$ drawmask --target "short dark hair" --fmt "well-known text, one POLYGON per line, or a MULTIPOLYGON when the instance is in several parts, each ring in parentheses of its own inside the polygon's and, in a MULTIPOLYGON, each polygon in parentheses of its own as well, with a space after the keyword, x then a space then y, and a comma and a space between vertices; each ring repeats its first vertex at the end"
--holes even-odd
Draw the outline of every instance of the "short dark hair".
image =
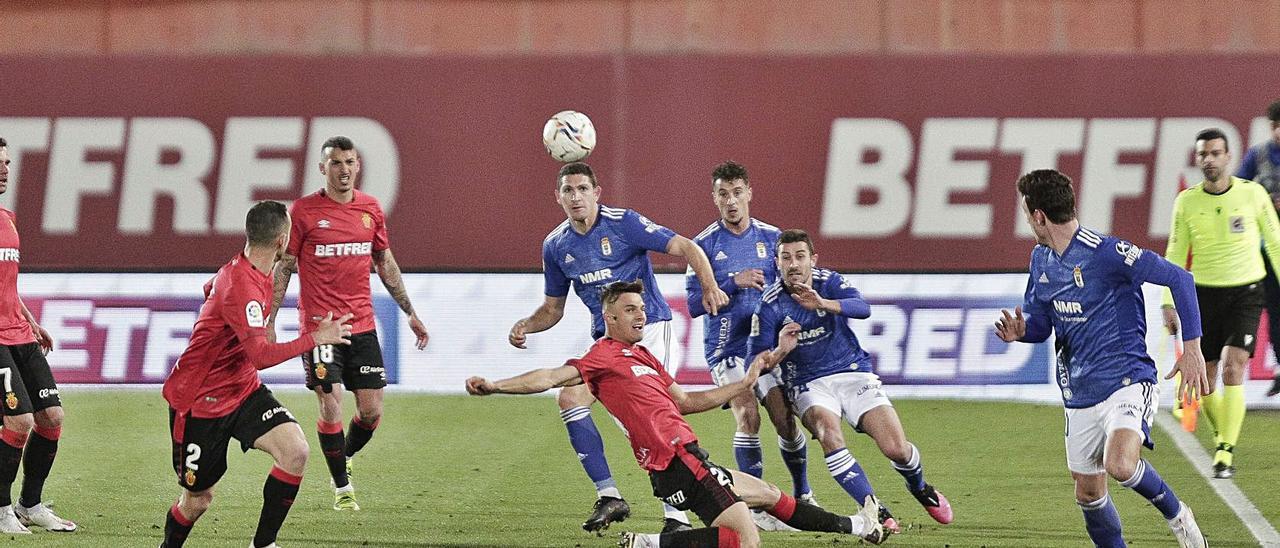
POLYGON ((1280 122, 1280 100, 1276 100, 1269 105, 1267 109, 1267 117, 1270 121, 1275 122, 1280 122))
POLYGON ((715 167, 712 173, 712 179, 713 183, 718 180, 728 182, 739 179, 743 180, 750 187, 750 182, 747 170, 744 166, 729 159, 715 167))
POLYGON ((643 295, 644 287, 643 282, 638 279, 630 282, 625 282, 621 281, 608 284, 603 290, 600 295, 601 301, 604 307, 614 303, 625 293, 634 293, 643 295))
POLYGON ((1041 169, 1032 171, 1020 177, 1017 182, 1017 190, 1022 196, 1029 211, 1042 210, 1051 222, 1064 223, 1075 218, 1075 198, 1071 179, 1057 170, 1051 169, 1041 169))
POLYGON ((264 245, 272 243, 287 227, 288 214, 286 208, 282 203, 271 200, 265 200, 257 203, 248 210, 245 223, 246 237, 251 245, 264 245))
POLYGON ((807 232, 801 229, 793 229, 784 230, 781 234, 778 241, 778 250, 782 244, 801 242, 806 243, 810 254, 814 254, 814 246, 812 240, 807 232))
POLYGON ((1217 139, 1222 139, 1224 142, 1224 149, 1229 150, 1229 143, 1226 135, 1220 128, 1207 128, 1197 132, 1195 140, 1196 142, 1203 141, 1211 141, 1217 139))
POLYGON ((2 137, 0 137, 0 147, 7 147, 7 141, 2 137))
POLYGON ((336 148, 343 151, 349 151, 355 148, 353 141, 349 138, 344 136, 334 136, 327 139, 322 145, 321 152, 327 154, 328 149, 336 148))
POLYGON ((596 178, 592 169, 589 165, 584 162, 573 162, 563 165, 559 171, 557 178, 557 186, 558 188, 563 178, 570 175, 584 175, 588 177, 593 187, 598 186, 596 178))

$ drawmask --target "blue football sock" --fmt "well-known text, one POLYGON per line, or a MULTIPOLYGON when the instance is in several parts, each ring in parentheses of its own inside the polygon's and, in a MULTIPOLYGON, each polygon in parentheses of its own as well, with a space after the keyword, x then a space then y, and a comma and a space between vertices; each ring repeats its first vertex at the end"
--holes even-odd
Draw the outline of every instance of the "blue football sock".
POLYGON ((616 488, 616 483, 612 477, 604 452, 603 440, 590 416, 590 409, 586 407, 576 407, 561 411, 561 417, 565 424, 568 431, 570 442, 587 474, 594 483, 598 491, 610 488, 616 488))
POLYGON ((1087 533, 1097 548, 1122 548, 1126 546, 1122 536, 1120 518, 1108 494, 1101 499, 1088 503, 1077 502, 1083 511, 1087 533))
POLYGON ((807 450, 806 439, 803 432, 799 432, 794 440, 786 440, 780 436, 778 441, 782 456, 782 459, 789 471, 793 482, 793 494, 797 497, 812 492, 807 476, 807 450))
POLYGON ((851 495, 858 504, 862 505, 868 495, 873 495, 874 491, 862 468, 845 447, 826 455, 825 459, 829 472, 847 493, 851 495))
POLYGON ((733 441, 734 454, 739 470, 743 472, 759 478, 763 477, 763 458, 760 440, 758 435, 736 432, 733 441))
POLYGON ((892 461, 893 466, 905 479, 909 490, 913 493, 917 493, 924 490, 926 484, 924 478, 920 455, 919 451, 914 444, 909 444, 911 449, 911 455, 907 463, 902 465, 892 461))
POLYGON ((1168 485, 1164 482, 1152 465, 1140 458, 1134 475, 1128 480, 1121 482, 1122 486, 1129 488, 1141 495, 1152 503, 1164 516, 1166 520, 1173 519, 1179 512, 1181 505, 1179 500, 1168 485))

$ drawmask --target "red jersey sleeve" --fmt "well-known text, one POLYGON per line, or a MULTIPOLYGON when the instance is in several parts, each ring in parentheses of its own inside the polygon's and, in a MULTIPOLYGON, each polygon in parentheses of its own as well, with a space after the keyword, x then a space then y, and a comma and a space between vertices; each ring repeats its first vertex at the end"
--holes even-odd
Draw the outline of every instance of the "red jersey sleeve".
POLYGON ((296 258, 300 256, 302 247, 304 242, 303 219, 304 213, 296 201, 290 208, 290 217, 291 221, 289 242, 286 248, 286 253, 296 258))
POLYGON ((377 251, 381 251, 389 248, 389 240, 385 222, 385 217, 380 205, 375 200, 374 205, 374 235, 372 243, 372 250, 377 251))
POLYGON ((266 336, 266 308, 269 302, 269 297, 261 294, 261 290, 254 291, 257 284, 232 270, 219 286, 212 289, 220 294, 221 308, 220 314, 225 323, 233 330, 238 340, 244 342, 255 336, 266 336))

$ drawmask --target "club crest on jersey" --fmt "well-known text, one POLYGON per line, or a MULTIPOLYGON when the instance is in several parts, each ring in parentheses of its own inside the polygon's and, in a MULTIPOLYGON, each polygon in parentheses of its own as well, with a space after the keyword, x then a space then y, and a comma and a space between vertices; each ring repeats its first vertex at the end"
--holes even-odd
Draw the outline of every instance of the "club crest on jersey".
POLYGON ((363 225, 367 230, 372 228, 372 215, 366 212, 362 214, 361 219, 363 225))
POLYGON ((601 250, 604 255, 608 256, 612 254, 612 249, 610 241, 608 237, 603 237, 600 241, 601 250))
POLYGON ((767 247, 764 242, 757 242, 756 247, 756 251, 758 258, 767 258, 767 247))
POLYGON ((13 392, 8 392, 5 399, 6 406, 11 410, 16 409, 19 403, 15 393, 13 392))
POLYGON ((187 469, 184 476, 184 480, 188 486, 194 486, 197 480, 196 473, 192 469, 187 469))
POLYGON ((1077 287, 1083 288, 1085 283, 1082 275, 1082 271, 1081 267, 1077 265, 1073 270, 1073 274, 1074 282, 1077 287))

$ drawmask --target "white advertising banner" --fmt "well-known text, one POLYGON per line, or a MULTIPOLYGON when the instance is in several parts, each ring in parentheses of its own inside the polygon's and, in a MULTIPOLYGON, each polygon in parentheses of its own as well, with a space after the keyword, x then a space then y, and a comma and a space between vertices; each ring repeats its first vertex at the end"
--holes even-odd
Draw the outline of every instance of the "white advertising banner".
MULTIPOLYGON (((1052 343, 1007 345, 994 336, 993 325, 1003 308, 1019 306, 1026 281, 1025 274, 897 275, 849 275, 872 306, 872 317, 852 324, 863 345, 873 356, 875 367, 895 397, 1010 399, 1050 402, 1061 401, 1052 378, 1052 343)), ((426 351, 417 350, 405 316, 373 277, 375 315, 390 384, 397 390, 460 393, 467 376, 508 377, 533 368, 556 366, 584 351, 592 342, 587 308, 571 295, 562 321, 548 331, 530 335, 526 350, 509 346, 506 333, 514 322, 530 313, 544 300, 540 274, 407 274, 404 278, 413 303, 432 335, 426 351)), ((22 274, 19 283, 24 300, 57 344, 48 359, 61 384, 160 384, 185 346, 202 300, 202 285, 212 274, 22 274)), ((673 347, 668 366, 680 383, 693 386, 711 384, 703 352, 703 320, 688 317, 682 275, 658 275, 659 286, 673 309, 673 347)), ((1148 286, 1148 345, 1163 374, 1172 361, 1172 340, 1161 327, 1157 288, 1148 286)), ((280 341, 297 337, 296 277, 276 322, 280 341)), ((301 385, 304 376, 297 358, 262 372, 263 379, 274 386, 301 385)), ((1246 390, 1251 406, 1279 406, 1280 402, 1262 395, 1269 383, 1269 368, 1249 382, 1246 390)), ((1162 390, 1168 401, 1174 390, 1162 390)))

